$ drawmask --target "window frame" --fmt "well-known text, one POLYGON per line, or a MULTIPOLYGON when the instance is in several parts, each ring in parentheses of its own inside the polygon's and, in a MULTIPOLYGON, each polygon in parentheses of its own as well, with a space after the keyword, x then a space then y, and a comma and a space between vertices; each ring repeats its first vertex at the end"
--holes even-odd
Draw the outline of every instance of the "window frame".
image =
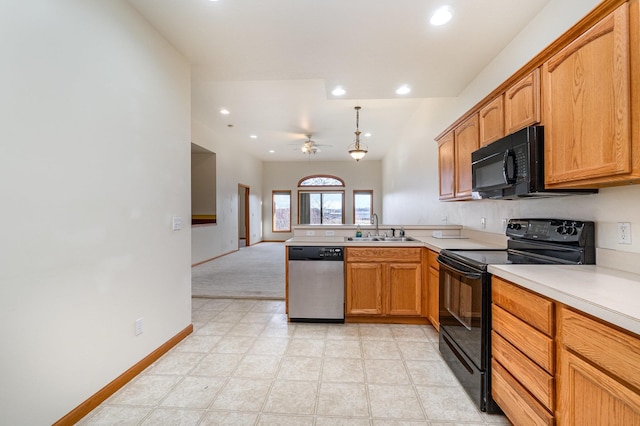
POLYGON ((291 211, 292 201, 292 190, 273 190, 272 193, 272 233, 288 233, 292 232, 292 215, 291 211), (288 195, 289 199, 289 217, 288 224, 289 222, 288 230, 276 230, 276 204, 275 199, 276 195, 288 195))
MULTIPOLYGON (((316 194, 341 194, 341 224, 345 224, 345 190, 326 190, 314 189, 310 190, 302 189, 298 189, 298 216, 297 221, 299 225, 311 225, 309 224, 302 224, 300 220, 301 207, 301 194, 305 193, 316 194)), ((321 225, 325 223, 322 223, 322 209, 320 216, 321 220, 321 225)), ((332 188, 330 187, 315 187, 318 188, 332 188)))

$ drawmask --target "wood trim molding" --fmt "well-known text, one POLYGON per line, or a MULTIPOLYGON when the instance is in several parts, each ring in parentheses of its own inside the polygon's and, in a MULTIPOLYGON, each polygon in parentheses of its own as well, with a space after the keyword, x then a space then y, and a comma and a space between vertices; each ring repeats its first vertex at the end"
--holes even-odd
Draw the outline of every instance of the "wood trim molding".
POLYGON ((191 324, 170 339, 108 384, 53 424, 55 426, 70 426, 75 424, 131 380, 190 334, 193 332, 193 325, 191 324))
POLYGON ((450 131, 454 129, 472 115, 477 112, 489 102, 504 92, 511 86, 519 81, 565 47, 579 36, 628 0, 604 0, 584 17, 533 58, 490 93, 440 133, 434 140, 438 141, 450 131))
POLYGON ((193 267, 203 264, 208 262, 222 257, 239 251, 239 249, 235 250, 233 250, 214 257, 197 262, 191 265, 193 267))

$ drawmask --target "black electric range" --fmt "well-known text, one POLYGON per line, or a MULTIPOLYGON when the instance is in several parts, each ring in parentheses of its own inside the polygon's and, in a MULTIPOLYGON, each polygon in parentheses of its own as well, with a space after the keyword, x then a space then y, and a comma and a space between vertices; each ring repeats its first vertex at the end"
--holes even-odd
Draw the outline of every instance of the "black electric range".
POLYGON ((470 396, 482 410, 492 413, 501 411, 491 396, 491 276, 487 271, 488 265, 523 264, 561 264, 574 265, 595 263, 594 222, 559 219, 511 219, 505 233, 509 237, 506 250, 442 250, 438 257, 440 268, 439 296, 440 350, 445 360, 470 396))

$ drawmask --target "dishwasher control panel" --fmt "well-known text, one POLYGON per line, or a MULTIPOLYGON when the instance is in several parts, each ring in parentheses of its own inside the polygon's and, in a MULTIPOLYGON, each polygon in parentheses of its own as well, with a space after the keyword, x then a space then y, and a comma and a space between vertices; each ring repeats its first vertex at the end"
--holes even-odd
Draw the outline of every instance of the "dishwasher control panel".
POLYGON ((344 248, 342 247, 309 246, 289 246, 288 251, 288 258, 290 261, 303 260, 323 260, 344 261, 344 248))

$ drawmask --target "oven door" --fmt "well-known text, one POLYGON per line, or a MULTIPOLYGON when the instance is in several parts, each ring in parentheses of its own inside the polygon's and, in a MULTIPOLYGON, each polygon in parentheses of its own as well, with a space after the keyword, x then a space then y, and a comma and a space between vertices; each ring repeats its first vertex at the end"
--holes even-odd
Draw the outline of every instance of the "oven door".
POLYGON ((501 191, 516 184, 517 173, 516 164, 516 153, 511 149, 500 150, 494 151, 495 147, 491 144, 472 153, 472 183, 473 191, 484 193, 501 193, 501 191))
POLYGON ((439 321, 441 330, 445 331, 450 339, 479 370, 486 371, 488 362, 488 326, 488 311, 490 302, 489 283, 490 275, 486 272, 469 268, 449 258, 439 257, 440 269, 439 280, 439 321))

